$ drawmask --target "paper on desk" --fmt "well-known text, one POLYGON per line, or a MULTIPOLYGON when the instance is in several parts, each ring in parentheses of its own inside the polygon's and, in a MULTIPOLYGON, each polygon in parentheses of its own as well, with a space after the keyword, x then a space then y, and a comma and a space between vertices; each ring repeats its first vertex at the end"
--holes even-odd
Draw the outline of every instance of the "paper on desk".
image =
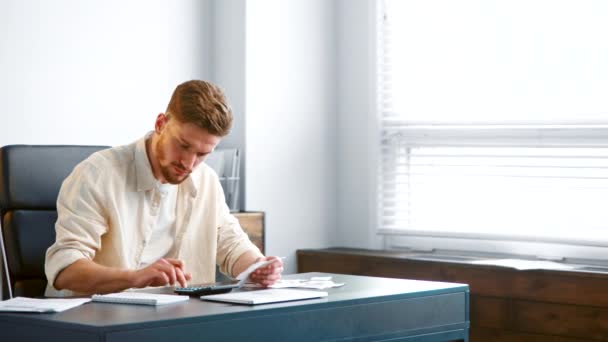
POLYGON ((318 290, 324 289, 343 286, 345 283, 336 283, 330 280, 299 280, 301 281, 295 280, 278 280, 277 282, 269 287, 274 288, 291 288, 289 287, 297 288, 301 288, 320 289, 318 290))
MULTIPOLYGON (((343 286, 345 283, 336 283, 331 280, 331 277, 313 277, 310 279, 280 279, 274 284, 267 287, 274 288, 299 288, 320 289, 318 290, 324 289, 343 286), (315 280, 315 279, 323 278, 319 280, 315 280)), ((251 283, 247 283, 245 287, 255 288, 256 287, 263 287, 259 284, 251 283)))
MULTIPOLYGON (((251 265, 244 271, 239 274, 236 278, 236 279, 241 281, 242 282, 243 282, 250 277, 248 276, 257 269, 263 267, 264 267, 276 261, 276 259, 273 259, 269 260, 265 260, 259 261, 251 265)), ((279 259, 284 259, 284 257, 279 257, 279 259)))
POLYGON ((89 298, 57 298, 41 299, 22 297, 16 297, 11 299, 0 302, 0 311, 5 312, 27 312, 48 313, 61 312, 88 302, 92 300, 89 298))
POLYGON ((551 261, 541 260, 534 260, 512 259, 487 259, 485 260, 479 260, 471 261, 472 264, 488 265, 492 265, 513 268, 520 270, 544 269, 555 270, 570 270, 575 268, 574 266, 568 265, 561 263, 551 261))

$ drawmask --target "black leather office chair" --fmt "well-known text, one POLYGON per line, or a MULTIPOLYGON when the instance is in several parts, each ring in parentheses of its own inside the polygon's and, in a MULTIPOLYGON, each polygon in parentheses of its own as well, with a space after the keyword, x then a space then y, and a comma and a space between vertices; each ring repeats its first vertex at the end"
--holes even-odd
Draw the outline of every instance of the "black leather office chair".
POLYGON ((54 226, 57 218, 56 201, 61 184, 77 164, 96 151, 107 148, 103 146, 91 146, 13 145, 0 147, 0 246, 2 254, 4 273, 2 294, 4 299, 19 296, 37 297, 43 295, 47 284, 44 267, 46 249, 55 241, 55 231, 54 226))

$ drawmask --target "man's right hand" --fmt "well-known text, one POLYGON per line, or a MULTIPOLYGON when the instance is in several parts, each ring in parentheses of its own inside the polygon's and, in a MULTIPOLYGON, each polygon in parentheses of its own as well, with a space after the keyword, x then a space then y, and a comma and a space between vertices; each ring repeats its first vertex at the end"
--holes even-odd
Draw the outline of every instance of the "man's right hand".
POLYGON ((184 264, 182 260, 167 258, 161 258, 152 264, 142 269, 135 271, 132 275, 132 287, 139 288, 150 286, 164 286, 168 284, 174 286, 177 282, 182 287, 187 287, 187 281, 191 280, 191 274, 184 271, 184 264))
POLYGON ((166 258, 161 259, 150 265, 142 269, 136 271, 104 266, 100 265, 89 259, 83 258, 76 261, 59 272, 54 282, 53 286, 58 290, 67 289, 75 292, 79 294, 99 294, 116 292, 135 287, 139 288, 149 286, 163 286, 169 284, 173 285, 178 283, 183 287, 187 286, 187 281, 191 279, 191 274, 184 272, 185 267, 183 261, 175 259, 166 258))

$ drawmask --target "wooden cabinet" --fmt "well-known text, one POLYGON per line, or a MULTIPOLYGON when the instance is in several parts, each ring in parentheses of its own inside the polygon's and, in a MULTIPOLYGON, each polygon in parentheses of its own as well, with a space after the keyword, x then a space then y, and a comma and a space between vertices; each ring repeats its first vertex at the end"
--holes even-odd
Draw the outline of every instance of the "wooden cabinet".
POLYGON ((470 341, 515 341, 534 342, 551 341, 556 342, 608 341, 608 274, 547 270, 536 270, 520 271, 508 268, 452 262, 409 259, 407 253, 397 252, 339 248, 326 249, 297 251, 298 272, 325 272, 463 283, 470 285, 471 300, 470 307, 470 341))
POLYGON ((243 229, 248 235, 251 241, 259 248, 262 253, 265 253, 264 243, 265 239, 264 232, 264 212, 237 212, 232 214, 238 219, 240 224, 243 229))

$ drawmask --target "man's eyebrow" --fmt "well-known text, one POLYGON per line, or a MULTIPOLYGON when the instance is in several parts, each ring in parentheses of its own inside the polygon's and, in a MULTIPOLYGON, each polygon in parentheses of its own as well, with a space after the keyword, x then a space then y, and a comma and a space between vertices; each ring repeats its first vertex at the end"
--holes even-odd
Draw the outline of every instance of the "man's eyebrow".
POLYGON ((187 141, 181 137, 180 136, 176 136, 177 140, 182 144, 190 146, 192 145, 187 141))
MULTIPOLYGON (((176 138, 180 144, 187 145, 188 148, 192 147, 193 145, 186 140, 179 136, 176 136, 176 138)), ((194 151, 198 155, 207 155, 212 153, 213 151, 214 150, 207 152, 194 151)))

